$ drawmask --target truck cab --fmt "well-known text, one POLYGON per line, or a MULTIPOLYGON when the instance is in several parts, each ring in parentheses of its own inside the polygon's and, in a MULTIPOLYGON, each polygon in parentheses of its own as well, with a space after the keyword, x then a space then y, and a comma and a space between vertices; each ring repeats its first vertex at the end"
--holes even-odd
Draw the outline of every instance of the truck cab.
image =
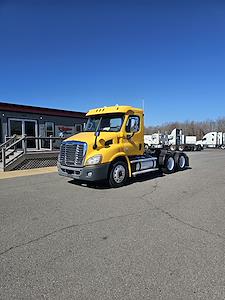
POLYGON ((202 148, 208 147, 211 148, 215 148, 217 144, 217 134, 218 136, 217 132, 210 132, 206 134, 205 134, 201 140, 197 141, 198 146, 199 145, 201 145, 202 148))
POLYGON ((201 145, 202 148, 207 148, 205 147, 212 148, 220 148, 224 149, 225 147, 225 134, 222 132, 210 132, 206 134, 205 134, 201 140, 197 141, 197 144, 201 145))
MULTIPOLYGON (((160 154, 146 154, 144 146, 144 113, 142 109, 136 108, 129 106, 119 106, 115 106, 98 108, 90 110, 87 114, 88 119, 84 131, 68 138, 61 145, 60 153, 58 163, 58 169, 59 175, 70 177, 78 180, 91 181, 97 181, 108 180, 111 187, 118 187, 124 184, 129 177, 159 169, 159 158, 160 154)), ((173 156, 171 163, 170 170, 174 171, 176 163, 173 156)), ((186 157, 183 157, 183 163, 185 167, 187 163, 186 157)), ((164 159, 161 159, 161 164, 165 162, 166 154, 164 154, 164 159)))

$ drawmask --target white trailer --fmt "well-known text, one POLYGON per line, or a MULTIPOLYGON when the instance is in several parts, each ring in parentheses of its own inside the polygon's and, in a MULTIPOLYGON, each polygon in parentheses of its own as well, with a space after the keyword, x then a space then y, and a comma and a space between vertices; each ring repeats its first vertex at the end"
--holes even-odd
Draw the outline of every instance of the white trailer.
POLYGON ((200 145, 196 145, 197 140, 196 136, 185 136, 182 131, 181 129, 176 129, 176 128, 169 134, 156 133, 149 135, 145 135, 144 138, 145 147, 153 149, 158 148, 169 148, 174 151, 177 150, 182 151, 186 150, 193 151, 201 150, 201 146, 200 145))
POLYGON ((205 134, 201 140, 197 141, 197 143, 196 144, 201 146, 201 148, 218 148, 225 149, 225 133, 221 132, 210 132, 206 134, 205 134))
POLYGON ((188 136, 184 135, 182 129, 179 129, 175 128, 171 133, 169 136, 169 146, 171 150, 175 150, 184 151, 184 150, 191 151, 199 151, 202 149, 200 145, 197 145, 197 140, 196 136, 188 136))

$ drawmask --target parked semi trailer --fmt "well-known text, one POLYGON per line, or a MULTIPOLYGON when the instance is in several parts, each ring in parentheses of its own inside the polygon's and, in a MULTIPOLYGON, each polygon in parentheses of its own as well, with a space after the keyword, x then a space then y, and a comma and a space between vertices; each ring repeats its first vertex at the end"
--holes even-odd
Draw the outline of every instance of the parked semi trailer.
POLYGON ((157 133, 150 135, 145 135, 144 138, 145 145, 146 149, 151 148, 149 149, 160 148, 169 149, 175 151, 177 150, 182 151, 199 151, 201 150, 201 146, 197 144, 197 140, 196 136, 188 136, 184 135, 182 129, 180 129, 174 128, 176 129, 172 130, 171 134, 161 133, 157 133))
POLYGON ((188 151, 199 151, 203 148, 198 144, 197 145, 197 140, 196 136, 188 136, 184 135, 182 129, 179 129, 175 128, 171 133, 169 136, 169 146, 171 150, 188 151))
POLYGON ((221 132, 210 132, 203 136, 203 137, 201 140, 197 141, 197 145, 203 148, 208 148, 206 147, 213 148, 218 148, 225 149, 225 133, 221 132))
POLYGON ((173 151, 162 149, 157 149, 154 151, 146 151, 144 145, 144 117, 143 110, 129 106, 115 106, 99 108, 90 110, 87 114, 88 120, 84 132, 79 133, 65 140, 61 145, 58 163, 58 171, 60 175, 88 182, 93 182, 107 180, 111 187, 119 187, 125 184, 129 177, 135 177, 136 175, 154 171, 161 170, 165 173, 172 173, 179 170, 183 170, 190 164, 187 155, 178 151, 173 151))

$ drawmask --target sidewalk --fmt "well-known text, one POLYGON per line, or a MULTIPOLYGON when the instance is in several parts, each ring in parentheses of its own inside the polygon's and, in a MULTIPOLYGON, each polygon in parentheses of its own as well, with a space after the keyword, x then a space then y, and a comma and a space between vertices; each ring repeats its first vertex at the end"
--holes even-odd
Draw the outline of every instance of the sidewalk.
POLYGON ((20 170, 4 172, 0 172, 0 180, 3 179, 18 177, 27 176, 37 175, 41 174, 45 174, 50 173, 57 172, 57 167, 55 166, 53 167, 36 168, 34 169, 20 170))

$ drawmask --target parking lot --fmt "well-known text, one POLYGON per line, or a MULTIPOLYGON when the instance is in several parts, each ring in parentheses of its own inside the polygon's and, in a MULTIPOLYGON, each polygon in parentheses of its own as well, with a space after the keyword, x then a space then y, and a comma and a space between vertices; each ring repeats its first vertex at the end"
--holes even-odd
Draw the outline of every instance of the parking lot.
POLYGON ((0 299, 172 299, 225 299, 225 152, 220 150, 205 150, 201 152, 189 153, 191 169, 169 175, 163 176, 159 174, 137 178, 124 187, 117 189, 110 189, 105 186, 99 187, 90 187, 75 184, 72 180, 63 177, 59 177, 57 173, 53 173, 0 180, 0 299))

